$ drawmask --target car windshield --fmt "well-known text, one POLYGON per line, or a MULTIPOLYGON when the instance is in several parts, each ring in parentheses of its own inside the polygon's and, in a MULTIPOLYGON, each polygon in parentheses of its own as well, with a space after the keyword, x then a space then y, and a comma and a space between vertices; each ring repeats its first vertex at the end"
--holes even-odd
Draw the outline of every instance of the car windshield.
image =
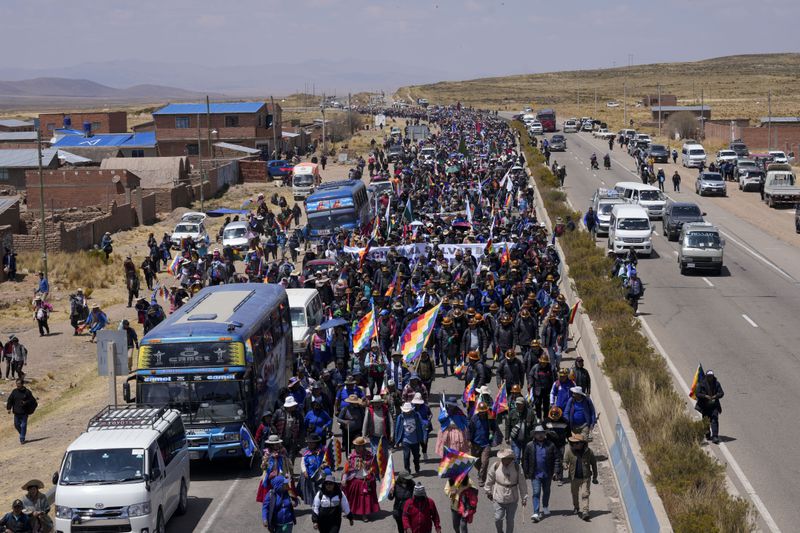
POLYGON ((748 167, 753 168, 757 166, 755 162, 753 161, 738 161, 737 166, 741 168, 744 167, 748 167))
POLYGON ((196 224, 178 224, 175 229, 175 233, 199 233, 199 226, 196 224))
POLYGON ((663 152, 666 150, 664 146, 663 145, 653 144, 650 149, 651 149, 652 152, 663 152))
POLYGON ((247 233, 247 229, 243 227, 237 227, 233 228, 225 229, 223 233, 223 239, 229 239, 240 238, 245 237, 247 233))
POLYGON ((698 149, 691 149, 693 150, 689 150, 689 154, 692 155, 705 155, 705 154, 704 150, 698 149))
POLYGON ((656 190, 641 190, 639 193, 640 200, 649 201, 659 201, 664 199, 663 192, 656 190))
POLYGON ((139 394, 138 403, 166 406, 178 409, 187 424, 226 423, 240 421, 244 416, 244 405, 240 381, 178 381, 170 382, 142 383, 139 394))
POLYGON ((771 185, 775 187, 787 187, 795 185, 795 176, 790 173, 782 173, 774 175, 772 180, 771 185))
POLYGON ((672 210, 672 216, 697 217, 701 216, 701 212, 697 206, 674 206, 672 210))
POLYGON ((650 224, 649 219, 631 218, 620 218, 617 224, 617 228, 621 230, 650 230, 650 224))
POLYGON ((687 235, 687 246, 694 248, 720 248, 720 238, 718 233, 714 232, 695 232, 693 231, 687 235))
POLYGON ((290 308, 291 326, 294 327, 306 327, 307 323, 304 310, 303 308, 290 308))
POLYGON ((314 180, 313 176, 310 174, 296 174, 293 179, 294 185, 303 186, 312 185, 314 180))
POLYGON ((704 173, 702 179, 705 181, 723 181, 722 178, 721 174, 715 173, 704 173))
POLYGON ((59 485, 94 484, 110 484, 143 480, 145 450, 134 448, 121 448, 119 449, 82 450, 69 451, 66 455, 59 479, 59 485))
POLYGON ((355 211, 351 209, 344 209, 342 210, 317 212, 309 215, 308 220, 308 226, 312 229, 318 230, 325 229, 335 229, 341 227, 346 224, 354 224, 357 220, 355 211))

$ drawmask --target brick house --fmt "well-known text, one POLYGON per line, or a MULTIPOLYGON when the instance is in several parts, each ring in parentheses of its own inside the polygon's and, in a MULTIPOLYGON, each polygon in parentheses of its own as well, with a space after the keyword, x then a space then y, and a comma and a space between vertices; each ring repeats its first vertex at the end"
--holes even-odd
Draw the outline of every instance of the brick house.
POLYGON ((127 132, 127 115, 125 111, 110 111, 108 112, 85 112, 63 113, 43 113, 39 115, 40 125, 43 137, 48 137, 53 135, 56 129, 66 126, 65 122, 65 118, 69 118, 71 122, 71 127, 82 131, 84 123, 89 123, 93 133, 123 133, 127 132))
MULTIPOLYGON (((90 168, 86 168, 60 169, 47 170, 43 172, 44 194, 45 208, 50 209, 64 209, 94 206, 109 206, 113 201, 119 205, 130 203, 132 191, 140 188, 140 178, 128 170, 90 168)), ((29 209, 38 209, 40 205, 40 195, 38 170, 26 171, 27 203, 29 209)))
MULTIPOLYGON (((8 149, 0 150, 0 187, 5 186, 11 186, 18 190, 22 190, 26 188, 26 171, 35 169, 38 170, 38 150, 34 148, 27 149, 8 149)), ((45 169, 54 169, 59 167, 59 160, 56 149, 46 149, 42 151, 42 164, 45 169)))
POLYGON ((0 119, 0 132, 30 132, 35 131, 34 125, 33 121, 27 121, 15 119, 0 119))
MULTIPOLYGON (((169 104, 153 113, 159 156, 189 156, 193 161, 199 156, 205 159, 218 156, 213 146, 209 154, 208 137, 210 128, 212 143, 224 142, 269 151, 273 150, 273 124, 280 128, 282 118, 280 106, 276 104, 274 111, 266 102, 240 102, 236 103, 210 103, 210 126, 205 103, 189 103, 169 104), (198 146, 198 121, 200 142, 198 146)), ((277 142, 281 143, 281 134, 279 130, 277 142)))

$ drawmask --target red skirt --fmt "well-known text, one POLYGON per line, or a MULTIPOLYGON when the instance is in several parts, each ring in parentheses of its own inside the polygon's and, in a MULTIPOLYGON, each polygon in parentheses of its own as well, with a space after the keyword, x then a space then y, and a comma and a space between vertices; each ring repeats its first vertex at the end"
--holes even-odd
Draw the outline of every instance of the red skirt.
POLYGON ((347 498, 351 511, 355 515, 369 515, 380 511, 376 489, 376 482, 373 477, 372 481, 356 478, 347 481, 343 491, 347 498))

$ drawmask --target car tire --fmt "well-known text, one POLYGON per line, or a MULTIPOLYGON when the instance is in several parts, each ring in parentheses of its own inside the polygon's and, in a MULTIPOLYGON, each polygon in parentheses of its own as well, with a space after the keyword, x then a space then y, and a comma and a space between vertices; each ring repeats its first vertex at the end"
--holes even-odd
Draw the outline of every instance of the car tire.
POLYGON ((680 274, 682 275, 686 275, 687 271, 685 264, 679 262, 680 274))
POLYGON ((185 481, 182 478, 179 496, 179 502, 177 507, 175 513, 180 516, 185 515, 188 510, 188 492, 185 481))
POLYGON ((165 523, 162 509, 158 510, 156 527, 153 533, 166 533, 165 523))
POLYGON ((716 276, 720 276, 722 273, 722 267, 719 268, 713 271, 714 275, 716 276))
POLYGON ((669 237, 666 224, 662 222, 662 232, 663 236, 667 238, 668 241, 669 239, 669 237))

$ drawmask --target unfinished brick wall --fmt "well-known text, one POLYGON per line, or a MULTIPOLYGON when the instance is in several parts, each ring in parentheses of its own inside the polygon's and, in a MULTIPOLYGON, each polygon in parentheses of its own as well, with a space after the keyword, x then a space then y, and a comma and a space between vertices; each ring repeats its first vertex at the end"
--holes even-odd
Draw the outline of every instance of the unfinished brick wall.
MULTIPOLYGON (((733 138, 742 139, 751 151, 766 152, 768 145, 774 150, 793 151, 797 154, 800 143, 800 126, 773 126, 772 128, 762 127, 733 127, 733 138), (769 141, 771 136, 771 144, 769 141)), ((715 124, 705 124, 705 137, 716 142, 726 143, 731 140, 731 125, 715 124)))
POLYGON ((263 161, 249 161, 243 160, 239 162, 240 181, 244 183, 253 182, 260 183, 264 183, 269 180, 269 177, 267 169, 267 162, 263 161))

